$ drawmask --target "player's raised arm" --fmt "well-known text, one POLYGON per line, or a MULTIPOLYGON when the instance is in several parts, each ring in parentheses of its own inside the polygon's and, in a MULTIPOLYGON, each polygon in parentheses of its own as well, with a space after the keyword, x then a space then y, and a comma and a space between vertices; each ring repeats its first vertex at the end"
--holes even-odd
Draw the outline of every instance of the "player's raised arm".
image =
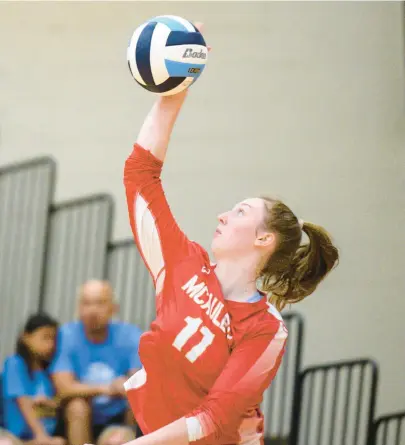
POLYGON ((137 143, 150 153, 162 163, 165 159, 166 153, 172 132, 173 128, 186 97, 188 89, 175 95, 164 97, 159 97, 148 114, 142 126, 138 136, 137 143))
POLYGON ((188 255, 193 247, 175 221, 165 197, 160 178, 166 151, 175 122, 186 95, 186 91, 171 97, 162 97, 158 99, 147 116, 141 129, 133 151, 126 162, 124 172, 124 181, 131 227, 139 250, 153 278, 155 285, 160 291, 167 269, 175 265, 179 258, 188 255))
MULTIPOLYGON (((165 159, 167 149, 174 125, 189 90, 185 89, 179 93, 169 96, 160 96, 145 119, 145 120, 138 137, 137 143, 147 150, 159 160, 163 162, 165 159)), ((193 25, 200 33, 203 29, 203 24, 198 22, 193 25)), ((212 48, 208 46, 208 52, 212 48)))
MULTIPOLYGON (((143 259, 153 278, 157 291, 161 290, 167 270, 176 265, 179 259, 188 255, 196 248, 195 244, 190 242, 178 226, 166 200, 161 183, 160 177, 168 146, 175 123, 189 90, 186 89, 174 95, 159 97, 148 114, 142 126, 132 153, 126 161, 124 173, 124 178, 130 222, 134 237, 143 259)), ((194 25, 200 32, 203 26, 200 22, 194 25)))

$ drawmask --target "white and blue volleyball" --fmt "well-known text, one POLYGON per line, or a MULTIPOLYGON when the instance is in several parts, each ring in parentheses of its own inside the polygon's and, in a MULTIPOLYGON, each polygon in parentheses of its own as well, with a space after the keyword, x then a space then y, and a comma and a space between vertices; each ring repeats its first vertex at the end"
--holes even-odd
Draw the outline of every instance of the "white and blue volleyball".
POLYGON ((196 81, 203 71, 208 57, 208 50, 202 35, 192 23, 181 17, 166 15, 156 17, 139 26, 132 35, 127 51, 127 60, 130 71, 137 83, 147 90, 160 95, 171 95, 176 94, 192 85, 196 81))

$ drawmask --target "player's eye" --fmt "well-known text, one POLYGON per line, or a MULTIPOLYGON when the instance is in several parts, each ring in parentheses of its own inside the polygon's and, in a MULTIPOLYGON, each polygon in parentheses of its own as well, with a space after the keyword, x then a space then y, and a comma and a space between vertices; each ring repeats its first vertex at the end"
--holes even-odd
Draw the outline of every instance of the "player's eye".
POLYGON ((245 213, 245 211, 241 208, 237 210, 237 212, 238 216, 244 215, 245 213))

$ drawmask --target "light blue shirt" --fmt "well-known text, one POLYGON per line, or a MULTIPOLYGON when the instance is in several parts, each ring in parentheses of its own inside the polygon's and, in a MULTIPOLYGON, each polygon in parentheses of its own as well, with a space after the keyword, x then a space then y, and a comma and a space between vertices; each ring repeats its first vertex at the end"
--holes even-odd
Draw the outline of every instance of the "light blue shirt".
MULTIPOLYGON (((50 368, 50 373, 65 372, 71 372, 80 382, 97 385, 110 383, 118 377, 127 376, 130 370, 142 368, 138 351, 140 338, 142 331, 136 326, 120 322, 113 322, 109 324, 107 338, 103 343, 92 343, 86 337, 83 324, 78 322, 64 324, 59 330, 57 352, 50 368)), ((92 398, 93 423, 98 425, 104 423, 109 419, 123 412, 127 407, 126 399, 106 396, 98 396, 92 398)))
MULTIPOLYGON (((5 428, 18 437, 25 440, 29 440, 33 438, 33 434, 22 413, 17 403, 17 399, 24 396, 33 398, 40 395, 52 398, 56 395, 48 372, 43 370, 35 370, 30 376, 27 364, 20 355, 14 355, 9 357, 5 360, 2 379, 3 387, 4 420, 5 428)), ((49 436, 52 435, 55 430, 57 423, 56 417, 42 417, 40 420, 49 436)))

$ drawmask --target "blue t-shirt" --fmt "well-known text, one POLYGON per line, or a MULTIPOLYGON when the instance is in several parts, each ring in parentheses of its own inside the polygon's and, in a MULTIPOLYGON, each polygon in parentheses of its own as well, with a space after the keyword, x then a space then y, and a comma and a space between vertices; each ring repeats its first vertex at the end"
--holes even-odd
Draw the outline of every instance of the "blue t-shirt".
MULTIPOLYGON (((110 383, 118 377, 127 376, 130 370, 142 368, 138 351, 140 337, 142 332, 137 326, 120 322, 113 322, 109 324, 107 337, 104 343, 92 343, 86 337, 83 324, 79 322, 66 323, 61 327, 58 334, 57 351, 53 362, 50 367, 50 373, 65 372, 71 372, 79 382, 97 385, 110 383)), ((106 396, 97 396, 92 398, 93 423, 98 425, 106 422, 110 418, 119 414, 127 408, 126 399, 106 396)))
MULTIPOLYGON (((41 395, 50 398, 55 397, 55 392, 48 371, 40 370, 33 371, 31 375, 25 362, 21 356, 14 355, 7 358, 4 364, 2 380, 3 388, 4 420, 6 429, 18 437, 25 440, 29 440, 33 438, 33 434, 20 409, 17 402, 17 398, 25 396, 29 397, 33 397, 41 395)), ((56 415, 52 415, 48 417, 39 417, 47 433, 51 435, 55 432, 57 421, 56 415)))

